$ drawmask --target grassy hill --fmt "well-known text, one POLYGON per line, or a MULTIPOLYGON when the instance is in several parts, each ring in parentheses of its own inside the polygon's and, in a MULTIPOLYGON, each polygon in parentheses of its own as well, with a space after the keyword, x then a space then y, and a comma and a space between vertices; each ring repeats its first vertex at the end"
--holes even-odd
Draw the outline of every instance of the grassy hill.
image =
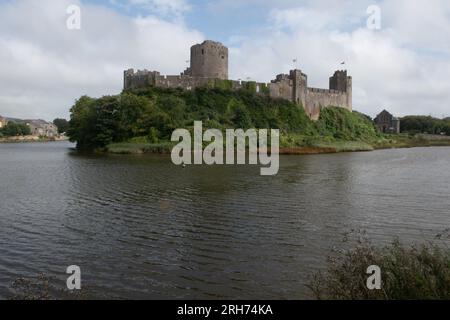
POLYGON ((289 101, 255 94, 250 90, 233 91, 219 88, 201 88, 191 91, 186 91, 175 89, 149 88, 131 91, 125 91, 119 95, 102 97, 97 99, 84 96, 79 99, 71 109, 70 127, 68 134, 72 141, 76 141, 78 149, 103 150, 120 153, 164 152, 170 150, 172 145, 170 138, 173 131, 178 128, 192 129, 194 121, 203 121, 204 128, 215 128, 223 130, 229 128, 256 128, 279 129, 281 133, 280 146, 286 153, 310 153, 315 151, 345 151, 372 150, 376 145, 386 143, 385 137, 377 132, 370 118, 357 112, 352 113, 344 109, 332 107, 323 109, 319 121, 311 121, 304 112, 303 108, 289 101))

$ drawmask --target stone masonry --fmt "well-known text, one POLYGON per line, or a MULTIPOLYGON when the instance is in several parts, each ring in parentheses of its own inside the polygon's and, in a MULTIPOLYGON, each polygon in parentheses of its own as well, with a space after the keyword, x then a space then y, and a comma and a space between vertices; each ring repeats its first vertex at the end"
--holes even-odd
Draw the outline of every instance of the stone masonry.
MULTIPOLYGON (((191 54, 190 67, 179 75, 165 76, 156 71, 141 70, 135 71, 131 69, 124 71, 124 90, 142 88, 150 86, 169 88, 181 88, 187 90, 192 90, 198 87, 215 86, 216 82, 226 80, 230 88, 236 90, 247 87, 248 82, 232 80, 228 80, 228 49, 219 42, 205 41, 191 47, 191 54)), ((343 70, 336 71, 329 81, 329 89, 311 88, 307 86, 307 75, 298 70, 291 70, 289 74, 279 74, 270 84, 254 82, 252 87, 260 94, 268 94, 273 98, 281 98, 289 100, 303 106, 308 116, 315 121, 319 118, 321 108, 331 106, 342 107, 352 112, 352 78, 343 70)))
POLYGON ((376 126, 380 132, 385 133, 390 133, 399 134, 400 132, 400 119, 394 116, 386 110, 384 110, 379 114, 378 114, 374 120, 376 126))

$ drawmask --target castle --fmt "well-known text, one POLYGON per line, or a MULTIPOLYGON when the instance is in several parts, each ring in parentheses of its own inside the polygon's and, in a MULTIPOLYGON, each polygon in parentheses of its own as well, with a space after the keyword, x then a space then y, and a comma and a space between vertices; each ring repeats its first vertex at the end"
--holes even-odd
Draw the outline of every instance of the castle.
POLYGON ((156 71, 141 70, 135 71, 131 69, 124 71, 124 90, 142 88, 149 86, 168 88, 182 88, 186 90, 192 90, 198 87, 215 86, 225 83, 228 88, 235 90, 246 88, 250 88, 259 94, 267 94, 273 98, 281 98, 289 100, 303 106, 308 116, 315 121, 319 118, 321 108, 331 106, 342 107, 352 112, 352 78, 347 75, 347 71, 339 70, 329 79, 329 89, 309 88, 307 81, 307 75, 298 70, 291 70, 289 74, 279 74, 270 84, 250 81, 228 80, 228 48, 218 42, 210 41, 205 41, 201 44, 197 44, 191 47, 191 55, 190 66, 179 75, 169 75, 165 76, 156 71))

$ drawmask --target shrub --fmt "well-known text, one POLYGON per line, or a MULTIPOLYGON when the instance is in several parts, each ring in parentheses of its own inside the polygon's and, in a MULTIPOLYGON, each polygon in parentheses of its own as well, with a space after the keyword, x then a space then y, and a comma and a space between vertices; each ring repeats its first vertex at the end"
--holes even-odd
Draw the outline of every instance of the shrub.
POLYGON ((432 243, 416 246, 405 247, 397 239, 389 245, 377 249, 368 240, 359 240, 357 245, 351 249, 341 251, 338 255, 334 254, 329 259, 329 268, 324 272, 320 272, 315 275, 308 286, 317 299, 352 300, 381 299, 385 300, 440 299, 450 299, 450 255, 448 250, 432 243), (380 267, 382 274, 382 290, 369 290, 366 285, 368 274, 366 274, 367 268, 372 265, 376 265, 380 267))
POLYGON ((373 123, 369 117, 357 112, 351 112, 343 108, 335 107, 322 108, 319 119, 315 124, 318 132, 324 136, 331 136, 341 140, 371 141, 379 135, 376 130, 373 123))

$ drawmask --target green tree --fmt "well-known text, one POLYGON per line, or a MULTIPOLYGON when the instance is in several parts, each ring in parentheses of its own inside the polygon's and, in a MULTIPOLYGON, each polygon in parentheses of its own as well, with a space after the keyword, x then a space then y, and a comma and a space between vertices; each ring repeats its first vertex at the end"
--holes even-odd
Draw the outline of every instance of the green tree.
POLYGON ((401 131, 409 133, 420 133, 439 134, 443 132, 448 134, 448 126, 450 125, 450 121, 443 119, 434 118, 430 116, 406 116, 401 119, 401 131))
POLYGON ((88 149, 95 148, 94 142, 95 128, 95 123, 96 121, 94 108, 97 101, 94 99, 87 96, 83 96, 76 101, 74 106, 70 110, 71 114, 71 118, 69 122, 69 128, 67 132, 69 137, 72 142, 77 142, 77 147, 81 149, 88 149))
POLYGON ((68 131, 69 126, 69 122, 65 119, 60 118, 56 118, 53 122, 56 126, 58 129, 58 131, 60 134, 65 133, 68 131))
POLYGON ((24 123, 22 123, 10 121, 11 122, 8 122, 6 126, 1 129, 2 134, 5 136, 21 136, 30 135, 31 133, 29 126, 28 126, 24 123))

